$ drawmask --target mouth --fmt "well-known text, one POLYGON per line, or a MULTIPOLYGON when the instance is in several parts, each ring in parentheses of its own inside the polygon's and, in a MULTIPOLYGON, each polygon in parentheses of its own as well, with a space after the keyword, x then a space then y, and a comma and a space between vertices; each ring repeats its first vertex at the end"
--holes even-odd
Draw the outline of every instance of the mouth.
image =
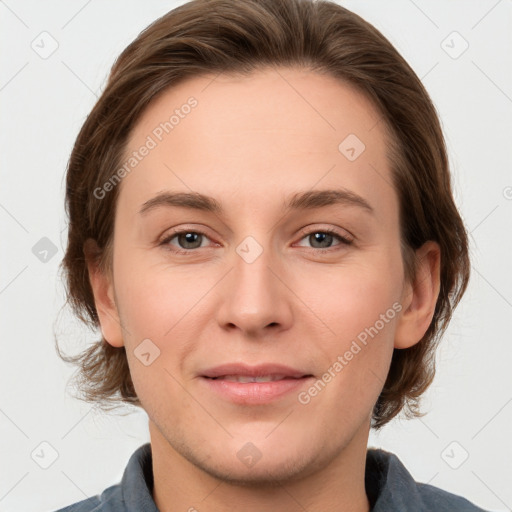
POLYGON ((214 380, 221 380, 233 382, 244 383, 253 383, 272 382, 279 381, 287 379, 300 379, 306 377, 310 377, 313 375, 307 375, 300 377, 292 377, 281 374, 275 375, 256 376, 240 375, 226 375, 218 377, 204 377, 214 380))
POLYGON ((249 405, 266 404, 281 399, 309 383, 315 377, 310 373, 282 365, 266 364, 255 366, 249 366, 241 364, 228 364, 206 370, 200 376, 202 381, 210 392, 223 399, 239 405, 249 405))
POLYGON ((281 380, 287 378, 301 378, 305 376, 313 376, 308 372, 293 367, 275 363, 263 363, 253 366, 243 363, 228 363, 209 368, 201 372, 201 376, 208 378, 229 380, 243 378, 245 377, 250 378, 265 379, 264 382, 269 381, 281 380))

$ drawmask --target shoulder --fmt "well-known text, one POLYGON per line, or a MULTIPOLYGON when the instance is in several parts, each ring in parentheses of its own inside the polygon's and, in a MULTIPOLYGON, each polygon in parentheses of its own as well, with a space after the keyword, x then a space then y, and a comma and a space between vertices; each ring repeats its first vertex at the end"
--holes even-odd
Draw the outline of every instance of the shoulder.
POLYGON ((100 503, 98 495, 81 501, 71 505, 67 506, 54 512, 87 512, 101 510, 103 509, 97 507, 102 504, 100 503))
POLYGON ((427 484, 417 483, 418 492, 425 507, 425 510, 436 510, 436 512, 488 512, 477 506, 468 500, 462 497, 427 484))
POLYGON ((104 490, 102 494, 91 497, 75 503, 60 509, 54 512, 116 512, 124 510, 122 503, 121 490, 120 485, 116 484, 104 490))
POLYGON ((372 512, 385 512, 411 510, 418 512, 427 512, 435 510, 437 512, 488 512, 462 497, 428 484, 416 482, 400 460, 395 454, 379 449, 369 449, 367 453, 366 470, 366 488, 372 503, 372 512))
POLYGON ((137 504, 137 510, 144 510, 144 512, 158 512, 152 497, 151 490, 153 485, 151 443, 146 443, 138 448, 131 456, 125 468, 121 482, 107 488, 99 495, 94 496, 60 509, 55 512, 124 512, 128 510, 132 510, 133 504, 137 504))

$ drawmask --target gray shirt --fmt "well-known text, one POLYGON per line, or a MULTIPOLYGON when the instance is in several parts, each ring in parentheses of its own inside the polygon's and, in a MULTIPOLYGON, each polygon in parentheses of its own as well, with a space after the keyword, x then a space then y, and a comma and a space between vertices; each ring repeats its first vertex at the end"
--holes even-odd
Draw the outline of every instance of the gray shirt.
MULTIPOLYGON (((416 483, 396 455, 380 449, 367 449, 365 482, 366 490, 371 506, 371 512, 487 512, 463 498, 430 485, 421 483, 416 483)), ((100 495, 95 496, 61 509, 56 512, 159 512, 152 498, 153 478, 152 467, 151 444, 147 443, 138 448, 132 455, 125 469, 121 482, 108 488, 100 495)))

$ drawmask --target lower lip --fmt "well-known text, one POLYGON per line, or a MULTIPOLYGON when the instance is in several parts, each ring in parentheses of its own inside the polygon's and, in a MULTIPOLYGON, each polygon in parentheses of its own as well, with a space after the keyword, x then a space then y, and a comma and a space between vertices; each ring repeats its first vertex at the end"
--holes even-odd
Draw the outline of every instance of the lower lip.
POLYGON ((200 379, 213 391, 222 397, 238 404, 265 404, 285 396, 299 389, 312 380, 312 377, 294 378, 288 378, 276 381, 243 383, 221 379, 214 379, 203 377, 200 379))

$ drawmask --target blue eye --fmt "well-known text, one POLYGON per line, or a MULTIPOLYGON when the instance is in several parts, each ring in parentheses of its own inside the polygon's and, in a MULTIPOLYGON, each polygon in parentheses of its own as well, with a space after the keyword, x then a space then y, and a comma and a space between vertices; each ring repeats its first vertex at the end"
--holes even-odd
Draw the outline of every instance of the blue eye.
POLYGON ((179 254, 188 253, 192 251, 201 247, 202 237, 206 237, 206 234, 198 231, 186 230, 178 231, 174 233, 170 236, 164 239, 160 244, 163 245, 168 246, 169 250, 170 250, 179 254), (177 239, 179 246, 182 250, 176 250, 170 247, 175 244, 171 244, 171 240, 176 239, 177 239), (199 245, 197 244, 199 239, 199 245))
POLYGON ((311 243, 317 243, 325 246, 317 247, 311 247, 315 250, 321 251, 332 247, 332 243, 333 239, 337 239, 340 243, 336 245, 351 245, 353 241, 339 234, 336 230, 326 229, 318 230, 318 229, 309 232, 305 234, 301 240, 308 238, 311 243))
MULTIPOLYGON (((160 245, 165 247, 168 250, 176 254, 191 254, 197 249, 206 247, 202 244, 204 238, 209 239, 207 235, 201 231, 187 230, 181 230, 173 233, 160 242, 160 245), (177 244, 171 243, 176 238, 177 244)), ((308 238, 311 244, 319 244, 321 247, 310 247, 314 251, 326 252, 340 246, 346 246, 351 245, 353 241, 340 234, 335 230, 329 229, 316 229, 303 234, 301 240, 308 238), (339 244, 332 245, 333 240, 338 240, 339 244)))

